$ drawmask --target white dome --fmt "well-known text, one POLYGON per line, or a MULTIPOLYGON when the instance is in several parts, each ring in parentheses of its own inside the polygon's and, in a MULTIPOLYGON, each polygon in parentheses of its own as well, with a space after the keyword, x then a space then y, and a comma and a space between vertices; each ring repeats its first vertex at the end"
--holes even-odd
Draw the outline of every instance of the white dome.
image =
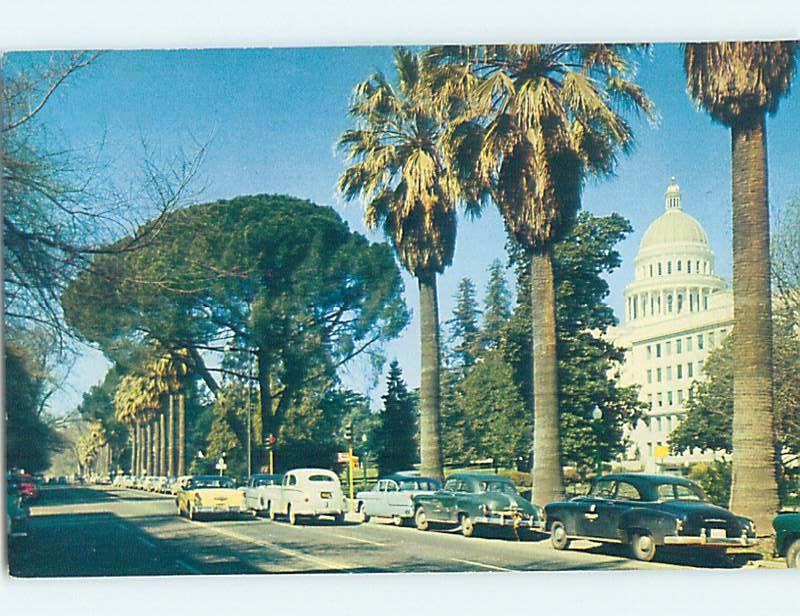
POLYGON ((708 246, 708 237, 699 222, 693 217, 682 210, 681 205, 680 188, 672 177, 672 181, 665 193, 666 211, 651 223, 644 234, 640 244, 640 251, 646 249, 667 244, 686 243, 693 243, 708 246))

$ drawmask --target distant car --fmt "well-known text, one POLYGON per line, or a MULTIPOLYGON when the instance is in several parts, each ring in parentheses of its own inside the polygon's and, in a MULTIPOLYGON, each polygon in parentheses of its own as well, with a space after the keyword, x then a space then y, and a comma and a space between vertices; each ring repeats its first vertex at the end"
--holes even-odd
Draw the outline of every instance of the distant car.
POLYGON ((214 475, 205 475, 201 476, 192 476, 185 484, 175 500, 179 514, 193 520, 202 515, 241 513, 244 509, 243 493, 237 490, 233 480, 227 477, 214 475))
POLYGON ((160 493, 165 493, 168 483, 168 477, 164 476, 159 476, 154 478, 152 489, 153 492, 160 493))
POLYGON ((396 526, 401 526, 408 520, 414 520, 414 497, 418 495, 429 494, 441 488, 441 484, 437 479, 403 474, 392 474, 379 479, 370 490, 361 491, 356 494, 356 511, 361 514, 363 522, 367 522, 372 517, 380 517, 391 518, 396 526))
POLYGON ((558 550, 566 549, 573 539, 583 538, 603 542, 627 544, 634 558, 645 561, 653 560, 658 546, 687 546, 707 548, 722 556, 728 547, 754 546, 757 542, 754 524, 750 519, 736 515, 725 509, 710 503, 700 487, 686 479, 667 475, 611 474, 599 478, 593 485, 588 495, 576 497, 568 501, 548 504, 545 508, 546 530, 550 532, 552 546, 558 550))
POLYGON ((773 520, 773 526, 776 532, 775 543, 776 556, 785 556, 788 568, 800 568, 800 512, 784 512, 778 514, 773 520))
POLYGON ((314 468, 293 469, 284 474, 281 484, 264 487, 270 519, 274 520, 279 516, 286 516, 290 524, 295 525, 303 518, 316 518, 323 515, 333 516, 338 524, 344 520, 345 511, 343 494, 338 476, 329 470, 314 468))
POLYGON ((27 537, 29 534, 29 523, 30 511, 23 499, 21 490, 15 478, 7 477, 6 489, 7 515, 6 521, 7 537, 9 541, 16 539, 27 537))
POLYGON ((282 478, 282 474, 253 474, 243 488, 244 496, 245 508, 250 511, 255 515, 264 514, 268 513, 268 504, 269 500, 266 493, 266 487, 274 485, 280 485, 282 478))
POLYGON ((20 494, 23 501, 28 502, 37 500, 39 496, 39 489, 33 477, 27 473, 18 473, 15 479, 20 494))
POLYGON ((477 528, 483 525, 518 528, 537 530, 542 527, 541 508, 520 496, 512 480, 499 475, 472 473, 458 473, 448 477, 442 489, 432 493, 416 495, 413 500, 415 525, 421 530, 428 530, 431 523, 460 526, 463 535, 467 537, 473 536, 477 528))
POLYGON ((175 478, 174 482, 171 483, 169 487, 171 494, 177 496, 191 478, 191 475, 182 475, 175 478))

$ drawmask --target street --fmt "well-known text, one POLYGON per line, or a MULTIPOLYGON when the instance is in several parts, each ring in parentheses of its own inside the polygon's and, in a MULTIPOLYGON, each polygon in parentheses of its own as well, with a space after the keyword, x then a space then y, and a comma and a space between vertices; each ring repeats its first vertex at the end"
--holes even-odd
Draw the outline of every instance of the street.
MULTIPOLYGON (((623 546, 604 546, 586 541, 575 541, 571 550, 556 552, 545 535, 518 541, 510 535, 488 532, 482 537, 465 538, 459 532, 423 531, 376 521, 364 524, 352 520, 338 525, 328 520, 291 527, 287 522, 244 516, 206 521, 190 521, 177 515, 173 498, 107 486, 69 486, 44 488, 40 499, 31 509, 31 537, 15 542, 9 550, 10 573, 22 577, 185 575, 273 573, 438 572, 550 570, 672 569, 703 567, 695 555, 663 553, 652 564, 630 560, 623 546)), ((743 557, 737 567, 748 561, 743 557)))

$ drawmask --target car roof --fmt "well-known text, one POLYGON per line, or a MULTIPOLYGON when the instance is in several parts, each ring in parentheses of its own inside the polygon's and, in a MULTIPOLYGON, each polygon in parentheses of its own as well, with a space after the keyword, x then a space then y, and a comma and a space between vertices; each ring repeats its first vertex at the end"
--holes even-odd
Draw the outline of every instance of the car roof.
POLYGON ((669 483, 683 485, 695 485, 691 481, 682 477, 671 475, 648 474, 640 473, 614 473, 603 475, 598 479, 618 480, 628 481, 632 483, 663 484, 669 483))
POLYGON ((218 475, 194 475, 189 478, 196 479, 227 479, 232 480, 230 477, 223 475, 222 476, 218 475))
POLYGON ((279 473, 256 473, 251 475, 252 478, 277 477, 279 477, 282 475, 279 473))
POLYGON ((292 473, 298 476, 306 476, 319 473, 328 474, 332 476, 336 477, 336 474, 332 471, 328 469, 318 468, 297 468, 289 471, 288 470, 286 474, 292 473))
POLYGON ((514 483, 510 478, 500 475, 484 473, 455 473, 447 477, 448 480, 454 478, 468 479, 484 481, 500 481, 514 483))
POLYGON ((434 481, 438 483, 437 480, 431 477, 421 476, 416 476, 400 473, 394 473, 378 478, 381 480, 406 481, 434 481))

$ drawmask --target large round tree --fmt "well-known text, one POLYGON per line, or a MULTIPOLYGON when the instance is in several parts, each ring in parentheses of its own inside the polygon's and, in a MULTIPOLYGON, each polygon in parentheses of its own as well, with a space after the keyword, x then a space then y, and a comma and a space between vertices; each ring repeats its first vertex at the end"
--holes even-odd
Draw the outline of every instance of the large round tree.
POLYGON ((684 50, 684 63, 690 96, 716 120, 731 129, 733 249, 734 327, 737 343, 734 365, 733 473, 730 505, 733 510, 752 517, 761 533, 768 532, 772 515, 778 508, 773 416, 771 276, 766 136, 766 114, 776 112, 781 97, 787 93, 795 71, 797 44, 793 42, 688 43, 684 50))
POLYGON ((446 127, 443 108, 436 106, 429 79, 418 56, 402 48, 394 54, 398 83, 391 84, 383 74, 377 73, 356 86, 350 110, 356 126, 342 135, 340 145, 348 153, 348 166, 339 180, 339 190, 349 200, 360 198, 365 206, 365 225, 371 229, 382 227, 403 267, 417 279, 419 288, 421 352, 420 416, 421 471, 423 475, 443 478, 440 437, 440 337, 436 278, 452 263, 456 237, 457 205, 464 197, 457 177, 447 165, 441 147, 441 139, 446 127))
POLYGON ((553 245, 571 229, 580 206, 583 181, 588 174, 605 175, 613 171, 617 153, 628 151, 633 143, 632 131, 622 114, 626 110, 651 112, 652 105, 644 93, 630 78, 631 67, 625 56, 630 51, 616 46, 563 44, 559 45, 496 45, 476 47, 442 47, 432 49, 427 58, 441 69, 441 84, 436 91, 444 100, 462 99, 467 101, 466 111, 448 135, 453 137, 448 151, 461 161, 470 159, 463 152, 474 149, 475 134, 480 136, 480 148, 474 169, 481 184, 489 190, 502 215, 510 235, 530 254, 531 284, 534 433, 533 499, 542 504, 563 497, 553 259, 553 245))

